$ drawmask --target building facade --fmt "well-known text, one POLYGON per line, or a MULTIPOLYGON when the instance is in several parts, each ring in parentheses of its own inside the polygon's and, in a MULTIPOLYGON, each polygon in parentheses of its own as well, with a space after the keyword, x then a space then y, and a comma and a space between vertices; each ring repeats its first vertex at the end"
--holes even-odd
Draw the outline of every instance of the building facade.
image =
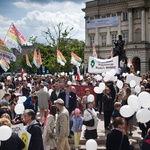
POLYGON ((140 70, 141 74, 145 74, 146 72, 150 71, 150 0, 93 0, 95 1, 91 1, 84 3, 86 4, 84 9, 82 9, 85 13, 85 39, 86 43, 84 59, 85 59, 85 65, 88 61, 88 57, 93 54, 92 53, 92 44, 94 43, 96 51, 98 55, 98 58, 109 58, 111 54, 111 47, 113 47, 114 41, 118 40, 118 35, 122 35, 122 36, 125 41, 124 50, 125 48, 126 57, 131 60, 135 70, 136 71, 140 70), (118 21, 118 24, 113 26, 99 26, 92 28, 88 28, 87 26, 87 22, 96 19, 110 18, 112 17, 117 17, 118 21))

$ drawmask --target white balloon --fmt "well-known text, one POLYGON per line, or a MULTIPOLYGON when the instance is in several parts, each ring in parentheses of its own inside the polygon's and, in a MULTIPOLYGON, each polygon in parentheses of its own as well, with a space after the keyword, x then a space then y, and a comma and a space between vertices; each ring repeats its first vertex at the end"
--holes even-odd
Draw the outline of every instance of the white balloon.
POLYGON ((100 90, 102 89, 98 87, 94 87, 94 92, 98 94, 100 94, 104 91, 102 90, 100 90))
POLYGON ((110 70, 110 74, 114 76, 116 74, 116 70, 115 69, 111 69, 113 70, 110 70))
POLYGON ((136 93, 140 93, 141 91, 141 87, 138 85, 135 86, 135 91, 136 93))
POLYGON ((7 80, 11 80, 11 76, 7 76, 7 80))
POLYGON ((12 129, 9 127, 5 125, 4 125, 0 127, 0 141, 5 141, 9 139, 11 137, 12 133, 12 129))
POLYGON ((133 115, 135 111, 128 105, 125 105, 120 108, 120 113, 123 117, 127 118, 132 116, 133 115))
POLYGON ((105 83, 101 82, 99 85, 100 89, 103 91, 105 88, 105 83))
POLYGON ((93 139, 89 139, 86 143, 86 150, 97 150, 97 142, 93 139))
POLYGON ((88 101, 89 100, 94 101, 94 96, 95 95, 92 94, 88 95, 87 100, 88 101))
POLYGON ((98 75, 97 75, 96 79, 97 81, 101 81, 102 80, 102 76, 98 75))
POLYGON ((143 123, 147 123, 150 119, 150 111, 147 109, 140 109, 136 114, 137 121, 143 123))
POLYGON ((130 87, 132 87, 130 88, 135 87, 136 83, 136 81, 135 80, 131 80, 130 83, 130 87))
POLYGON ((135 111, 137 111, 141 108, 140 104, 138 100, 138 97, 135 95, 131 95, 129 96, 127 101, 129 106, 135 111))
POLYGON ((17 104, 23 104, 26 100, 27 99, 26 96, 19 96, 19 101, 18 99, 17 104))
POLYGON ((72 82, 70 81, 67 82, 68 85, 72 85, 72 82))
POLYGON ((23 113, 25 109, 23 104, 18 104, 15 106, 15 110, 16 114, 23 114, 23 113))
POLYGON ((20 77, 17 79, 20 81, 22 81, 22 78, 20 77))
POLYGON ((121 89, 123 86, 123 82, 121 80, 117 80, 117 84, 116 84, 119 89, 121 89))
POLYGON ((138 101, 139 100, 141 106, 145 108, 150 108, 150 94, 149 93, 144 91, 145 92, 141 92, 138 97, 138 101))

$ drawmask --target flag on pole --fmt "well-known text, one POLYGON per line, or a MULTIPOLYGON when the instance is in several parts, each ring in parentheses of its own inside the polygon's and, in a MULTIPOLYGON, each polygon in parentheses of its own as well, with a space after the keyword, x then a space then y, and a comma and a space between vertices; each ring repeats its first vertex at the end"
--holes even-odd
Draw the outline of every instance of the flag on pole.
POLYGON ((81 76, 80 71, 79 65, 76 65, 77 70, 76 75, 76 80, 80 80, 80 74, 81 76))
POLYGON ((93 55, 92 56, 96 58, 97 58, 97 55, 96 50, 94 45, 94 43, 92 47, 93 55))
POLYGON ((6 35, 5 41, 8 47, 12 48, 16 48, 21 54, 22 50, 21 46, 26 43, 26 39, 25 38, 20 31, 16 28, 14 24, 12 23, 9 30, 8 31, 6 35))
POLYGON ((64 57, 60 51, 61 50, 57 50, 57 62, 61 64, 63 67, 65 65, 66 61, 65 57, 64 57))
POLYGON ((7 72, 7 71, 10 67, 6 60, 3 58, 1 58, 0 63, 1 66, 4 71, 7 72))
POLYGON ((42 60, 40 51, 38 51, 37 54, 37 60, 40 65, 42 65, 42 60))
POLYGON ((82 59, 74 53, 72 51, 71 56, 71 64, 75 65, 79 65, 80 67, 82 60, 82 59))
POLYGON ((34 50, 33 61, 34 65, 38 68, 40 68, 41 64, 40 64, 39 60, 38 56, 39 58, 39 53, 38 55, 36 50, 34 50))
POLYGON ((25 54, 26 62, 27 66, 31 67, 32 68, 31 64, 28 57, 28 54, 25 54))
POLYGON ((22 69, 21 73, 21 77, 23 80, 24 76, 24 72, 25 74, 24 69, 22 69))

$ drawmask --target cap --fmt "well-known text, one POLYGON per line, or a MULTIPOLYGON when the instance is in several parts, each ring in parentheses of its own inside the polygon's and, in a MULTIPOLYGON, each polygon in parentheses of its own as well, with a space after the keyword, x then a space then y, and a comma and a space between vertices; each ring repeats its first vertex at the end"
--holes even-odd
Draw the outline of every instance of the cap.
POLYGON ((58 98, 58 99, 53 102, 55 103, 64 104, 64 101, 60 98, 58 98))
POLYGON ((93 103, 95 101, 92 99, 87 99, 87 103, 93 103))
POLYGON ((85 91, 90 91, 90 89, 89 88, 85 88, 85 91))
POLYGON ((80 109, 76 108, 74 111, 75 115, 76 114, 81 112, 80 109))

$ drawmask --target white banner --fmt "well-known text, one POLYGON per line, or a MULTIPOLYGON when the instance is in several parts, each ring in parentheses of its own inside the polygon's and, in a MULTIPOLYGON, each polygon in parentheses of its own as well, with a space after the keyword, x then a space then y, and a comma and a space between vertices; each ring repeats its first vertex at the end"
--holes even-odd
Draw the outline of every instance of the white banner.
POLYGON ((116 15, 115 17, 103 18, 91 20, 87 20, 86 22, 87 24, 87 28, 92 28, 101 27, 114 26, 118 26, 119 23, 118 18, 116 15))
POLYGON ((101 59, 95 58, 90 56, 89 58, 88 67, 88 72, 91 73, 104 73, 113 69, 115 69, 117 73, 118 71, 118 56, 108 59, 101 59))

